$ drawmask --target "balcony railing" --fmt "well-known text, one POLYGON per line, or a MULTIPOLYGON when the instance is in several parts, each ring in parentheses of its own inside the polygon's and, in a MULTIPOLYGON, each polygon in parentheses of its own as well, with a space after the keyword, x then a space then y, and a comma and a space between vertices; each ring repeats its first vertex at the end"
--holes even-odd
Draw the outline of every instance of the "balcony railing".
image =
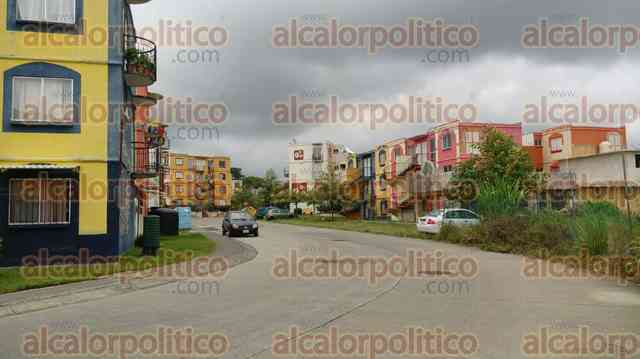
POLYGON ((151 149, 145 145, 143 146, 135 148, 135 167, 133 172, 131 176, 133 179, 150 178, 159 176, 161 168, 159 158, 159 149, 151 149))
POLYGON ((164 146, 166 140, 164 126, 147 126, 142 140, 134 141, 135 161, 134 169, 132 173, 132 178, 136 179, 143 178, 150 178, 159 176, 168 166, 161 166, 163 155, 166 159, 166 148, 164 146))
POLYGON ((141 87, 148 86, 156 82, 157 78, 157 49, 155 43, 149 40, 134 35, 124 34, 124 66, 125 80, 128 86, 133 87, 141 87))

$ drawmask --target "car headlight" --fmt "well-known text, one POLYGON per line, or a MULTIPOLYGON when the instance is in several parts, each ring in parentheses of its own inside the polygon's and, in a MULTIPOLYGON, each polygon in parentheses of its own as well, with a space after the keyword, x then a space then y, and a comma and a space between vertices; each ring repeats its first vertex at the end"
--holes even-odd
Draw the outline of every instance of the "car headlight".
POLYGON ((232 226, 235 230, 236 229, 239 227, 237 224, 232 224, 232 226))
POLYGON ((253 224, 253 227, 254 229, 259 227, 258 226, 257 224, 253 224))

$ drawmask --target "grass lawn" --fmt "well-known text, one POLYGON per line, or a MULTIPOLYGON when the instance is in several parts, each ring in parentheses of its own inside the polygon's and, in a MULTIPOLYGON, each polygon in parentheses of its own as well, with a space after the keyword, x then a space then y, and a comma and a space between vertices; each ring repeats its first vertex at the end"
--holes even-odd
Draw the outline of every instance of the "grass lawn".
POLYGON ((201 234, 189 233, 183 233, 177 236, 161 236, 160 247, 157 257, 143 257, 141 248, 135 247, 121 255, 117 261, 105 264, 71 265, 59 265, 44 267, 31 267, 0 269, 0 294, 9 293, 24 290, 95 279, 103 276, 126 271, 134 271, 147 269, 163 265, 168 265, 211 254, 215 249, 215 242, 210 240, 201 234))
POLYGON ((427 239, 433 239, 433 236, 425 233, 418 232, 414 223, 381 222, 361 220, 352 220, 341 217, 336 217, 333 221, 328 217, 311 216, 305 217, 282 219, 275 220, 279 223, 307 226, 340 230, 368 233, 395 236, 408 238, 427 239))

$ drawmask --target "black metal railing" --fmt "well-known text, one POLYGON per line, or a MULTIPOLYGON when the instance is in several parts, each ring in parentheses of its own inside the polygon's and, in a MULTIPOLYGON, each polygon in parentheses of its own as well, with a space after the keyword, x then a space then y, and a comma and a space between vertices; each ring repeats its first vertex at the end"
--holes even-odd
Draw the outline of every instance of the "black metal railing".
POLYGON ((129 34, 125 34, 123 39, 124 51, 124 65, 125 77, 129 86, 135 87, 148 86, 154 83, 157 79, 157 49, 156 45, 153 41, 137 36, 129 34))

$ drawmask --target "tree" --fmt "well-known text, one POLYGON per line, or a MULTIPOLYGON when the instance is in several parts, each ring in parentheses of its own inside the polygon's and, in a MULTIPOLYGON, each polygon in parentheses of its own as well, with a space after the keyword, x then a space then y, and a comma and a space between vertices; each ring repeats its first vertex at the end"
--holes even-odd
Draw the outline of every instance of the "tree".
POLYGON ((261 188, 259 192, 259 196, 264 205, 268 206, 273 204, 273 199, 276 193, 278 192, 279 182, 273 169, 266 170, 265 176, 262 180, 262 184, 261 188))
POLYGON ((254 208, 258 207, 258 199, 253 193, 249 191, 243 190, 244 191, 237 192, 233 194, 231 201, 233 209, 238 210, 244 208, 248 205, 254 207, 254 208))
POLYGON ((479 150, 479 154, 474 156, 458 165, 453 174, 452 183, 463 184, 472 183, 479 192, 477 197, 480 207, 484 207, 493 213, 498 210, 505 211, 510 211, 519 206, 521 201, 532 191, 536 189, 545 179, 536 172, 528 153, 523 148, 514 142, 512 138, 492 128, 486 131, 483 142, 474 146, 479 150))
POLYGON ((348 200, 345 195, 345 189, 344 185, 340 180, 334 166, 329 165, 328 169, 321 177, 317 190, 320 202, 331 214, 332 220, 336 211, 340 211, 346 204, 348 200))

